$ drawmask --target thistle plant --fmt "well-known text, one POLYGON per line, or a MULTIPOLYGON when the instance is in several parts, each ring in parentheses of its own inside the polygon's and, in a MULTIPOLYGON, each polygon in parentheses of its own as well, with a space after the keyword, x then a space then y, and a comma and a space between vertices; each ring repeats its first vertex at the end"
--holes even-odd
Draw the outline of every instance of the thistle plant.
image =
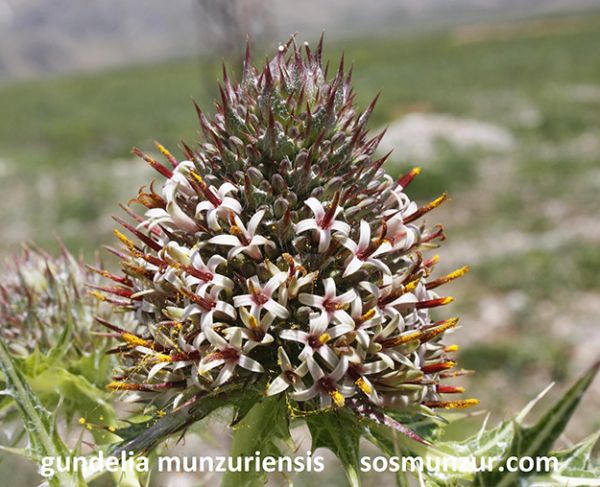
MULTIPOLYGON (((449 381, 468 372, 456 367, 456 347, 443 339, 457 327, 457 318, 434 318, 434 312, 453 300, 439 288, 467 272, 466 267, 442 276, 434 271, 438 258, 430 252, 444 240, 443 227, 427 225, 424 217, 446 200, 446 194, 420 207, 408 197, 407 188, 420 171, 415 167, 395 180, 384 169, 385 157, 375 153, 383 134, 369 135, 367 124, 377 100, 361 111, 355 106, 350 74, 342 61, 334 73, 322 64, 322 41, 315 50, 298 47, 292 37, 262 69, 252 65, 247 51, 240 82, 233 82, 224 69, 220 101, 212 118, 196 107, 204 139, 196 146, 183 145, 179 159, 157 142, 163 162, 135 148, 134 152, 158 171, 161 181, 142 188, 116 221, 123 227, 114 232, 123 245, 108 249, 119 258, 121 273, 83 266, 64 250, 58 259, 32 247, 8 264, 0 281, 0 410, 18 410, 29 441, 28 457, 39 462, 43 456, 74 456, 55 428, 57 403, 68 419, 81 412, 81 423, 94 431, 97 447, 92 456, 117 437, 98 433, 113 432, 123 440, 110 446, 113 452, 146 452, 220 408, 233 409, 231 454, 235 456, 277 455, 291 442, 290 427, 304 421, 312 435, 312 449, 327 447, 339 457, 352 487, 359 485, 359 440, 364 437, 388 456, 406 455, 468 461, 474 457, 494 457, 498 460, 490 471, 462 470, 449 473, 424 469, 418 480, 426 486, 599 485, 600 471, 590 456, 597 434, 568 450, 554 452, 559 468, 548 474, 513 472, 503 468, 512 456, 547 456, 600 367, 597 363, 531 426, 524 421, 535 400, 514 419, 460 442, 440 441, 443 426, 451 419, 443 411, 476 405, 478 400, 460 397, 464 390, 449 381), (119 396, 144 406, 127 418, 128 426, 118 429, 110 399, 119 396), (93 332, 93 318, 110 331, 93 332), (106 345, 106 335, 119 341, 111 350, 106 345), (109 373, 114 357, 119 357, 111 382, 109 373), (101 390, 106 386, 116 393, 110 398, 101 390)), ((223 486, 263 486, 264 472, 251 471, 225 474, 223 486)), ((86 485, 90 479, 78 473, 58 472, 46 482, 53 487, 86 485)), ((113 477, 118 485, 142 485, 143 478, 124 470, 113 477)), ((408 485, 404 474, 398 474, 398 485, 408 485)), ((0 448, 22 454, 18 448, 0 448)))
POLYGON ((362 111, 355 106, 350 71, 345 72, 343 59, 331 77, 322 62, 322 46, 300 49, 292 38, 262 70, 252 65, 247 53, 240 82, 231 81, 226 71, 213 119, 196 107, 204 139, 195 149, 183 143, 183 161, 158 144, 164 163, 137 149, 133 151, 161 174, 159 187, 142 188, 134 201, 145 208, 141 215, 124 206, 129 220, 117 218, 123 229, 114 232, 125 247, 110 250, 120 258, 123 275, 112 276, 116 284, 104 297, 136 317, 128 331, 103 321, 120 339, 121 367, 110 387, 165 414, 222 391, 222 406, 234 401, 237 394, 253 389, 264 396, 284 398, 292 417, 343 409, 356 417, 367 417, 393 426, 414 438, 421 439, 383 412, 387 409, 432 413, 435 408, 460 408, 478 403, 473 399, 452 399, 464 390, 445 381, 466 372, 456 368, 453 356, 456 346, 443 343, 442 336, 456 326, 457 318, 433 319, 431 310, 453 301, 438 288, 465 273, 466 267, 441 277, 433 276, 437 257, 427 253, 445 238, 441 226, 426 226, 423 217, 447 199, 445 194, 420 208, 405 191, 420 169, 415 168, 395 181, 382 167, 387 157, 376 157, 376 148, 384 133, 369 136, 367 123, 377 100, 362 111))
POLYGON ((99 347, 100 342, 106 340, 94 332, 94 320, 96 316, 109 318, 112 312, 112 308, 90 295, 94 288, 102 288, 102 271, 94 267, 88 267, 71 255, 63 245, 59 257, 53 257, 39 247, 32 245, 25 245, 20 253, 6 260, 0 282, 0 321, 3 325, 0 329, 0 336, 7 344, 12 353, 21 357, 27 357, 36 351, 45 355, 56 347, 67 332, 73 331, 67 353, 76 356, 88 353, 99 347))
MULTIPOLYGON (((106 430, 113 427, 115 413, 105 388, 110 378, 109 374, 114 365, 114 357, 106 354, 109 346, 105 334, 97 332, 95 319, 111 319, 113 307, 90 295, 103 288, 103 272, 96 266, 86 266, 62 245, 58 257, 54 257, 35 245, 29 243, 18 253, 5 261, 0 282, 0 340, 19 372, 29 381, 28 386, 37 396, 43 407, 53 411, 59 419, 71 424, 76 420, 90 428, 96 423, 101 427, 94 430, 94 438, 99 442, 108 440, 106 430)), ((7 393, 0 403, 0 407, 4 420, 12 418, 11 414, 22 400, 7 393)), ((2 361, 11 359, 7 355, 2 361)))

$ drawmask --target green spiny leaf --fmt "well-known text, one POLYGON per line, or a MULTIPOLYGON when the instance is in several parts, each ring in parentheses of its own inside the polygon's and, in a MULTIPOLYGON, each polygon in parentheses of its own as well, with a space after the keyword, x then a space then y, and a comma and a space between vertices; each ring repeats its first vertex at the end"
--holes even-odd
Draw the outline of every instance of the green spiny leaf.
POLYGON ((552 407, 532 426, 523 426, 519 421, 515 421, 515 435, 507 451, 499 464, 498 468, 490 472, 484 472, 477 475, 474 481, 474 485, 484 487, 490 486, 499 487, 510 487, 516 484, 523 473, 517 472, 502 471, 499 467, 504 465, 509 456, 534 458, 547 455, 553 444, 563 431, 586 390, 592 382, 599 370, 600 362, 593 367, 552 407))
POLYGON ((309 415, 305 419, 312 437, 312 452, 320 447, 327 448, 335 454, 344 466, 346 476, 351 486, 360 487, 359 468, 359 439, 365 432, 355 415, 348 411, 342 409, 333 411, 309 415))
MULTIPOLYGON (((286 402, 280 397, 270 397, 257 402, 239 423, 235 426, 231 451, 232 458, 250 456, 254 456, 256 451, 260 452, 260 456, 281 456, 281 443, 287 443, 291 447, 291 441, 286 402)), ((256 472, 252 469, 236 472, 227 472, 223 477, 222 487, 259 487, 264 485, 266 481, 266 476, 264 472, 256 472)))
MULTIPOLYGON (((0 365, 8 391, 14 398, 22 417, 24 426, 28 434, 30 458, 37 460, 43 457, 68 457, 71 453, 62 441, 54 426, 51 413, 44 408, 38 398, 32 391, 15 361, 10 354, 3 340, 0 340, 0 365)), ((85 485, 80 476, 72 473, 57 471, 55 475, 47 481, 51 487, 76 487, 85 485)))

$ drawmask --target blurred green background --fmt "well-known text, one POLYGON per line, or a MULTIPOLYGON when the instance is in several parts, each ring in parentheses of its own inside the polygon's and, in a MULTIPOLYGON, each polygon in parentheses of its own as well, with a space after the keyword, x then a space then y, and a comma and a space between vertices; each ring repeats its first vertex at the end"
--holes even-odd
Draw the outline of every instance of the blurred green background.
MULTIPOLYGON (((460 363, 478 374, 465 380, 468 389, 495 418, 508 417, 552 381, 559 383, 551 395, 557 396, 576 375, 599 358, 600 343, 600 12, 587 11, 470 22, 425 29, 386 28, 378 35, 362 31, 334 35, 326 45, 326 56, 335 61, 343 50, 347 61, 354 63, 354 82, 359 104, 364 107, 381 89, 382 95, 372 120, 373 129, 389 126, 382 149, 395 148, 387 169, 395 175, 417 164, 424 170, 408 192, 421 203, 448 190, 452 199, 428 218, 431 223, 443 222, 449 237, 439 251, 443 271, 470 264, 472 272, 452 286, 456 301, 451 312, 460 315, 462 326, 453 337, 461 347, 460 363)), ((61 236, 73 252, 80 248, 89 259, 101 244, 112 243, 110 216, 154 175, 129 153, 133 145, 152 152, 155 139, 177 152, 179 140, 196 141, 198 129, 191 99, 210 110, 219 69, 213 57, 205 55, 83 73, 31 76, 23 80, 6 80, 0 84, 0 231, 0 254, 6 256, 28 238, 53 249, 55 234, 61 236)), ((576 440, 600 426, 598 385, 589 394, 570 431, 576 440)), ((271 53, 277 44, 268 38, 262 45, 271 53)), ((234 61, 237 54, 224 53, 234 61)))

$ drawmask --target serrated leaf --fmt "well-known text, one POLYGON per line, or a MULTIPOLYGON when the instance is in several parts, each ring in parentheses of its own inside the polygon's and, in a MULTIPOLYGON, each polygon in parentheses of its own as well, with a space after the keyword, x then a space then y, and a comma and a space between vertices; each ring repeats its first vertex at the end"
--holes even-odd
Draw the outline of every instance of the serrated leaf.
MULTIPOLYGON (((233 458, 254 456, 256 451, 260 452, 260 457, 269 456, 277 457, 282 455, 281 444, 286 442, 291 449, 291 440, 287 407, 282 397, 275 396, 266 398, 254 404, 241 421, 235 426, 230 454, 233 458)), ((238 472, 226 472, 223 478, 222 487, 262 487, 266 481, 266 474, 249 469, 238 472)))
POLYGON ((199 398, 193 403, 174 411, 168 411, 162 418, 155 418, 117 430, 115 434, 124 440, 115 447, 113 455, 120 455, 122 451, 138 453, 146 453, 151 451, 159 444, 174 434, 183 431, 198 421, 203 419, 215 410, 225 407, 236 406, 250 395, 258 398, 256 389, 249 387, 241 390, 234 388, 225 388, 218 392, 207 394, 199 398))
POLYGON ((347 478, 351 487, 360 487, 359 466, 359 444, 360 438, 365 432, 354 414, 343 409, 333 411, 308 415, 305 419, 310 431, 312 439, 312 452, 321 447, 331 450, 342 463, 347 478))
POLYGON ((474 480, 474 485, 482 487, 511 487, 518 483, 520 477, 526 477, 526 473, 516 472, 510 472, 506 469, 500 469, 510 456, 534 458, 547 455, 551 449, 553 444, 562 433, 586 390, 590 386, 600 367, 600 362, 590 369, 580 380, 576 382, 558 402, 552 407, 532 426, 525 426, 515 420, 515 435, 510 445, 496 469, 490 472, 479 473, 474 480))
POLYGON ((558 462, 558 466, 553 472, 546 475, 536 475, 532 480, 531 486, 542 483, 560 485, 567 485, 571 487, 596 486, 600 486, 600 465, 594 463, 592 459, 592 451, 600 436, 600 432, 585 439, 585 440, 569 449, 550 453, 558 462))
MULTIPOLYGON (((0 367, 4 375, 7 389, 14 398, 21 415, 23 423, 28 435, 29 443, 28 451, 31 458, 37 460, 43 457, 69 457, 71 453, 62 441, 55 429, 51 413, 44 408, 38 398, 31 389, 8 350, 3 340, 0 340, 0 367)), ((53 477, 47 480, 51 487, 76 487, 85 485, 80 476, 73 473, 57 471, 53 477)))

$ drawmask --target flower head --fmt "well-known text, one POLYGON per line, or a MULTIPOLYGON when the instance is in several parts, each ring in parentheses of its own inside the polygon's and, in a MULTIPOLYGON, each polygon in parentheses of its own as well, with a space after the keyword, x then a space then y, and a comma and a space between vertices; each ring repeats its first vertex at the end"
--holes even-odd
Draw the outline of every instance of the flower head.
POLYGON ((301 51, 292 38, 262 70, 252 66, 247 58, 239 83, 225 77, 216 115, 211 119, 197 109, 204 138, 195 150, 184 146, 181 162, 169 153, 165 165, 147 154, 138 154, 165 178, 159 193, 141 191, 135 201, 145 208, 138 214, 128 210, 137 225, 124 227, 137 238, 135 242, 119 232, 124 248, 113 251, 121 258, 125 291, 116 306, 135 312, 136 333, 121 338, 121 368, 117 372, 123 389, 152 394, 152 404, 173 407, 227 387, 256 387, 268 395, 283 395, 305 411, 363 403, 425 408, 439 399, 440 385, 453 365, 452 350, 441 343, 443 335, 456 325, 456 320, 434 321, 434 309, 452 301, 435 290, 461 273, 431 279, 436 261, 425 254, 444 237, 440 227, 431 229, 422 218, 445 200, 445 196, 419 207, 405 192, 418 170, 412 170, 395 181, 384 171, 383 161, 374 155, 381 136, 368 136, 367 122, 376 102, 361 111, 355 106, 350 76, 342 66, 330 77, 322 65, 321 49, 301 51))

